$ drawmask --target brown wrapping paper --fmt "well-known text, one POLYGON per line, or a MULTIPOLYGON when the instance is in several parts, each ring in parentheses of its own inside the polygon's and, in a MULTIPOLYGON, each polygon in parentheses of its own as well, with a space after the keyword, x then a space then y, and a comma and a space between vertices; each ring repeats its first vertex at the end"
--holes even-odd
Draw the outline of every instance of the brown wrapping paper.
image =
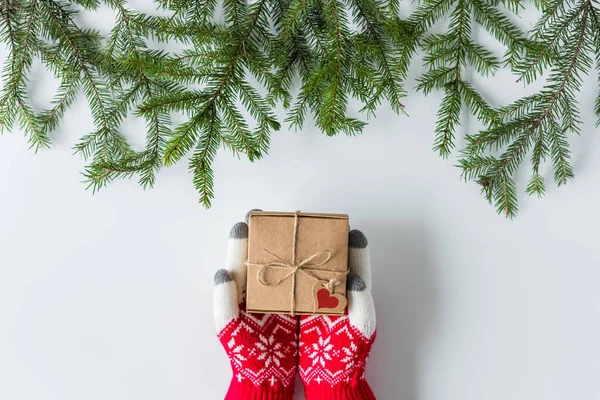
POLYGON ((296 228, 296 213, 270 212, 252 212, 249 219, 248 265, 246 303, 248 312, 269 313, 343 315, 346 304, 346 279, 348 268, 348 236, 349 224, 347 215, 298 213, 296 228), (293 261, 294 234, 296 233, 296 262, 293 261), (305 270, 294 272, 294 266, 305 270), (295 283, 292 276, 295 275, 295 283))

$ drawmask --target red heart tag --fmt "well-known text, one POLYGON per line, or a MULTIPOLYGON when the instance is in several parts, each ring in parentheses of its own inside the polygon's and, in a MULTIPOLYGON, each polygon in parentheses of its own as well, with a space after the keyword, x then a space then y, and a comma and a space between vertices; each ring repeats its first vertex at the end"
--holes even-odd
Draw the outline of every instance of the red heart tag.
POLYGON ((325 287, 317 291, 318 307, 319 309, 324 308, 329 308, 333 309, 339 307, 339 299, 331 294, 325 287))

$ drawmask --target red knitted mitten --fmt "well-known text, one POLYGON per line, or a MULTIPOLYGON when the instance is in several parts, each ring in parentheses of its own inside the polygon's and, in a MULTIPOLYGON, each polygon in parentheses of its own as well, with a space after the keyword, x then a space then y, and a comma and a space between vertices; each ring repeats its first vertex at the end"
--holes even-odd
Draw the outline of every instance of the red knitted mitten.
POLYGON ((293 396, 297 359, 297 333, 298 323, 297 318, 284 315, 252 314, 244 311, 243 301, 245 294, 248 227, 245 223, 238 223, 232 228, 229 241, 227 264, 227 269, 217 271, 215 278, 214 307, 215 321, 218 337, 225 349, 231 363, 233 375, 225 400, 291 400, 293 396))
POLYGON ((304 386, 307 400, 375 400, 375 397, 364 376, 366 362, 375 338, 375 313, 371 290, 370 266, 366 238, 360 231, 352 230, 349 239, 349 260, 350 274, 348 278, 348 311, 344 317, 315 316, 302 316, 300 320, 299 369, 304 386))

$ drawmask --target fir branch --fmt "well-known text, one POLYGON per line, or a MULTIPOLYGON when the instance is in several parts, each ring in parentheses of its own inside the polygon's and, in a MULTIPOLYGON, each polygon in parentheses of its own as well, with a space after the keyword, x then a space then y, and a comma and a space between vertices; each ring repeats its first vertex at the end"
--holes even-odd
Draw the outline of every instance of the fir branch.
MULTIPOLYGON (((406 94, 404 83, 413 54, 421 47, 426 70, 419 80, 418 89, 427 94, 439 89, 444 96, 437 112, 434 148, 444 158, 451 153, 465 109, 487 127, 467 137, 459 161, 463 179, 478 182, 485 198, 510 219, 518 213, 515 174, 529 156, 533 170, 525 192, 541 196, 546 192, 542 166, 551 161, 556 183, 563 186, 572 176, 568 136, 580 131, 582 123, 576 97, 594 61, 600 69, 600 21, 597 2, 590 0, 533 0, 543 13, 528 37, 511 21, 510 14, 522 10, 521 0, 423 0, 407 21, 399 19, 400 0, 261 0, 248 4, 240 0, 156 0, 171 15, 153 16, 131 10, 125 0, 0 0, 0 38, 7 46, 0 103, 0 126, 7 131, 19 124, 34 150, 50 145, 49 138, 81 91, 86 96, 95 128, 80 139, 75 148, 89 163, 84 174, 93 192, 119 178, 138 177, 141 187, 151 187, 163 165, 172 165, 191 153, 189 167, 202 204, 208 208, 214 195, 212 165, 220 145, 254 162, 268 151, 271 133, 281 128, 273 110, 282 102, 289 125, 300 130, 310 114, 323 134, 360 134, 366 125, 362 119, 348 114, 348 103, 353 99, 362 105, 360 112, 373 117, 382 103, 403 114, 406 94), (531 83, 547 75, 544 89, 496 110, 468 77, 471 70, 485 78, 505 65, 518 74, 517 82, 531 83), (28 75, 36 58, 61 82, 49 109, 37 114, 28 97, 28 75), (106 39, 77 23, 77 7, 96 10, 103 3, 116 11, 115 25, 106 39), (119 129, 131 113, 146 120, 146 149, 133 152, 119 129), (482 28, 506 48, 503 62, 487 47, 475 42, 472 32, 482 28), (150 38, 165 42, 176 41, 187 48, 172 53, 147 49, 150 38), (172 128, 170 115, 182 112, 187 120, 172 128), (439 33, 432 32, 448 16, 448 26, 439 33)), ((600 95, 596 98, 595 111, 600 118, 600 95)))
POLYGON ((584 0, 569 5, 558 1, 549 2, 545 9, 546 13, 534 29, 535 35, 540 41, 535 54, 530 51, 517 68, 525 82, 531 82, 543 74, 545 64, 541 62, 548 53, 557 53, 558 57, 551 65, 550 75, 542 92, 521 99, 499 110, 494 118, 493 128, 469 136, 469 143, 460 164, 467 179, 482 182, 493 188, 492 194, 497 210, 510 217, 516 216, 517 208, 516 197, 513 193, 514 177, 526 154, 530 152, 533 172, 525 191, 531 195, 543 196, 546 190, 544 180, 539 169, 549 155, 554 169, 554 179, 559 186, 565 184, 573 176, 566 134, 570 132, 578 133, 580 124, 576 95, 582 86, 581 76, 587 74, 592 64, 592 57, 597 51, 596 38, 600 30, 594 19, 597 11, 591 0, 584 0), (494 169, 470 168, 474 161, 485 157, 486 152, 501 149, 505 152, 496 160, 494 169))
POLYGON ((2 35, 9 45, 9 56, 5 64, 3 75, 5 83, 0 100, 0 124, 3 130, 11 130, 16 119, 27 135, 30 145, 36 152, 41 148, 49 147, 50 143, 39 117, 35 115, 27 100, 26 88, 27 80, 26 75, 29 73, 33 58, 36 53, 36 37, 38 25, 37 1, 33 0, 25 3, 13 2, 5 0, 1 11, 4 24, 2 35), (18 20, 25 18, 23 23, 18 20))
POLYGON ((127 156, 130 152, 130 148, 111 123, 107 105, 110 96, 105 86, 101 81, 101 56, 98 47, 98 41, 94 34, 80 29, 73 21, 74 12, 68 9, 68 5, 49 0, 44 0, 40 2, 42 10, 41 19, 49 35, 58 42, 61 47, 66 65, 72 65, 76 70, 64 76, 73 79, 82 79, 81 85, 87 98, 93 118, 98 130, 87 136, 75 146, 76 152, 83 154, 86 158, 93 156, 93 160, 102 160, 106 161, 117 156, 127 156))
MULTIPOLYGON (((472 1, 460 0, 455 1, 439 0, 437 1, 424 1, 408 21, 414 26, 414 30, 425 36, 420 41, 425 53, 424 61, 428 71, 420 77, 418 89, 426 94, 435 89, 444 89, 444 97, 437 114, 434 148, 443 158, 449 156, 455 144, 455 133, 460 123, 460 115, 465 104, 480 120, 489 125, 493 120, 493 109, 473 85, 464 78, 464 70, 470 67, 483 76, 494 74, 501 65, 490 50, 472 40, 471 32, 476 23, 507 47, 506 63, 514 64, 514 58, 530 45, 520 29, 509 20, 505 13, 499 10, 497 1, 476 0, 472 1), (444 34, 426 35, 427 30, 449 13, 450 19, 449 27, 444 34)), ((509 8, 518 8, 518 1, 504 1, 503 4, 509 8)))
MULTIPOLYGON (((107 46, 106 59, 109 64, 121 66, 117 70, 126 72, 114 77, 110 87, 115 88, 114 101, 110 109, 110 121, 111 125, 118 127, 131 109, 137 107, 144 101, 151 100, 160 93, 173 90, 176 86, 162 84, 161 79, 149 75, 139 61, 146 56, 145 30, 139 28, 133 21, 139 18, 136 13, 128 10, 123 0, 109 0, 109 5, 117 10, 117 22, 110 35, 107 46)), ((135 173, 139 173, 142 187, 151 187, 154 183, 158 172, 162 166, 162 156, 166 137, 169 133, 168 127, 170 123, 168 115, 162 115, 156 110, 152 110, 145 115, 147 128, 146 143, 146 150, 139 152, 129 152, 125 154, 120 154, 109 162, 104 159, 98 160, 88 168, 85 175, 95 191, 117 177, 129 177, 135 173)))
MULTIPOLYGON (((163 158, 165 165, 172 165, 181 159, 195 146, 203 151, 194 153, 190 161, 190 167, 194 172, 194 181, 202 203, 208 207, 213 196, 211 163, 221 143, 247 156, 250 160, 259 159, 268 148, 269 131, 279 127, 271 108, 246 79, 245 72, 249 71, 271 91, 273 83, 264 52, 272 40, 267 28, 268 1, 262 0, 246 8, 242 3, 228 2, 225 7, 226 21, 238 34, 206 40, 194 40, 200 34, 192 31, 189 42, 196 44, 184 54, 158 58, 154 57, 147 69, 155 72, 174 71, 170 76, 177 81, 184 82, 186 78, 177 72, 182 70, 200 75, 205 87, 199 90, 178 90, 162 94, 146 101, 137 109, 143 116, 153 112, 167 113, 181 111, 189 115, 189 120, 176 128, 166 142, 163 158), (243 119, 236 103, 238 98, 256 120, 258 128, 254 134, 243 119)), ((171 35, 170 30, 163 35, 171 35)))
POLYGON ((214 197, 213 188, 213 172, 211 166, 216 154, 221 138, 220 134, 221 126, 219 119, 214 109, 204 115, 208 117, 205 124, 203 124, 205 131, 201 138, 196 150, 190 160, 189 167, 193 174, 195 187, 201 195, 200 201, 206 208, 210 207, 212 198, 214 197))
MULTIPOLYGON (((283 72, 286 91, 290 86, 292 67, 296 68, 302 81, 302 86, 294 104, 290 106, 286 121, 296 129, 302 128, 307 114, 311 112, 318 127, 329 136, 342 132, 348 135, 361 133, 365 125, 362 120, 347 116, 347 106, 350 98, 355 98, 363 104, 362 111, 372 115, 384 99, 390 104, 396 113, 405 112, 402 99, 406 94, 402 83, 416 44, 408 42, 409 31, 396 16, 390 16, 386 11, 387 5, 381 1, 356 0, 342 3, 336 0, 320 1, 308 0, 304 1, 293 1, 282 19, 281 46, 276 47, 274 58, 278 61, 278 68, 283 72), (347 15, 351 15, 358 30, 352 31, 347 15), (291 59, 280 51, 293 50, 295 58, 291 59), (307 18, 307 23, 302 24, 297 21, 307 18)), ((291 101, 284 96, 286 107, 291 101)))

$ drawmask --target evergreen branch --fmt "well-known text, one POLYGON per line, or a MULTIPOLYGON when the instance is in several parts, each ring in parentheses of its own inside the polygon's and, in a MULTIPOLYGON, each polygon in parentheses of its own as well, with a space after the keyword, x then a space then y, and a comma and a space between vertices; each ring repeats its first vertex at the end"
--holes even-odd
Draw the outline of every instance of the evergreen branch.
POLYGON ((574 177, 572 169, 569 163, 570 155, 568 148, 568 144, 563 133, 554 125, 550 132, 551 155, 552 157, 554 169, 554 177, 556 182, 559 186, 567 183, 567 180, 574 177))
POLYGON ((493 128, 468 137, 469 142, 460 165, 466 178, 483 182, 494 189, 491 193, 497 208, 510 218, 517 214, 517 205, 513 177, 527 153, 531 150, 531 158, 533 173, 525 192, 542 196, 545 192, 544 178, 540 173, 540 167, 549 154, 552 161, 555 181, 559 186, 566 183, 568 179, 573 177, 573 172, 569 162, 570 157, 565 132, 578 132, 580 123, 574 95, 581 87, 581 75, 590 69, 591 60, 587 53, 596 51, 594 39, 587 33, 594 27, 595 10, 591 0, 581 1, 571 9, 563 8, 553 1, 549 9, 553 14, 551 23, 548 16, 542 19, 549 31, 540 30, 537 35, 542 38, 540 53, 536 56, 526 58, 520 68, 525 76, 538 68, 537 64, 548 49, 560 43, 560 62, 553 66, 546 86, 540 93, 523 98, 509 106, 501 108, 492 118, 493 128), (479 160, 483 153, 493 146, 500 147, 508 145, 493 169, 488 169, 478 176, 465 169, 469 167, 474 160, 479 160))
POLYGON ((331 9, 333 12, 333 17, 335 32, 335 44, 334 63, 335 67, 334 78, 328 91, 332 94, 329 96, 329 106, 325 105, 328 111, 325 124, 323 122, 323 127, 328 135, 333 135, 335 131, 333 128, 333 122, 336 117, 336 107, 338 104, 337 100, 339 95, 340 87, 340 78, 342 54, 342 49, 340 23, 340 19, 341 17, 337 9, 338 7, 337 0, 330 0, 331 4, 331 9))
POLYGON ((415 31, 420 34, 424 33, 450 10, 454 2, 451 0, 437 0, 433 1, 425 1, 423 5, 417 8, 417 10, 410 16, 409 22, 415 27, 415 31))
POLYGON ((0 122, 3 129, 11 129, 15 118, 18 118, 20 125, 27 135, 30 145, 36 152, 41 148, 46 148, 50 146, 50 141, 43 128, 39 118, 33 112, 27 101, 26 87, 27 79, 25 75, 29 72, 34 54, 36 45, 34 37, 37 17, 36 6, 37 1, 33 0, 26 4, 20 4, 18 9, 13 9, 14 13, 11 15, 9 2, 5 2, 3 14, 6 25, 6 36, 10 44, 10 53, 4 69, 4 77, 7 82, 4 87, 2 96, 0 100, 0 122), (24 23, 24 29, 17 21, 20 14, 28 14, 24 23))
POLYGON ((190 120, 176 128, 172 136, 167 143, 164 155, 164 162, 167 167, 174 164, 178 161, 193 147, 197 140, 199 130, 198 126, 202 123, 205 118, 205 114, 209 112, 211 105, 207 104, 203 109, 203 112, 194 116, 190 120))
POLYGON ((493 123, 496 112, 484 99, 481 94, 474 89, 469 82, 461 80, 458 82, 459 88, 458 92, 459 92, 463 101, 469 108, 472 114, 476 116, 481 121, 489 125, 493 123))
POLYGON ((513 218, 518 212, 516 205, 517 201, 516 196, 516 189, 514 185, 514 181, 506 176, 505 174, 499 174, 499 183, 494 186, 493 191, 494 189, 495 204, 498 210, 498 213, 504 213, 507 218, 513 218))
POLYGON ((442 103, 438 112, 438 118, 435 131, 436 137, 434 144, 434 149, 443 157, 447 157, 452 149, 453 145, 454 136, 453 132, 456 125, 459 121, 462 102, 459 89, 460 81, 457 80, 448 84, 445 93, 442 103))
MULTIPOLYGON (((46 18, 42 18, 49 32, 54 32, 59 42, 66 45, 70 52, 70 61, 76 63, 78 72, 83 76, 85 94, 88 99, 94 120, 102 133, 100 137, 96 134, 93 141, 84 140, 75 146, 75 150, 85 155, 95 153, 94 157, 108 160, 111 155, 108 148, 116 149, 118 155, 127 155, 131 151, 126 143, 114 130, 110 123, 110 118, 106 108, 107 96, 101 88, 94 75, 91 68, 95 68, 94 59, 83 55, 82 51, 84 44, 93 46, 91 37, 77 27, 74 23, 69 12, 59 6, 56 2, 49 0, 44 0, 39 3, 44 8, 46 18), (100 151, 94 152, 99 145, 100 151), (62 15, 56 14, 59 9, 62 15), (79 40, 83 41, 80 48, 79 40), (93 146, 86 149, 85 146, 93 146)), ((86 53, 90 53, 95 47, 91 49, 86 48, 86 53)))
MULTIPOLYGON (((557 31, 553 33, 553 36, 550 41, 546 42, 544 47, 542 51, 538 54, 532 62, 528 62, 528 66, 520 73, 517 83, 528 77, 530 73, 534 72, 538 66, 541 60, 543 60, 549 51, 553 50, 558 41, 562 38, 563 33, 571 26, 571 24, 580 13, 586 6, 587 2, 584 2, 581 7, 577 10, 573 10, 568 16, 568 17, 564 23, 560 25, 557 31)), ((533 77, 527 80, 528 84, 533 78, 533 77)))
POLYGON ((576 62, 580 54, 587 27, 589 7, 591 7, 590 1, 585 1, 582 10, 583 12, 581 20, 581 32, 574 51, 569 63, 568 67, 559 85, 558 89, 554 92, 548 105, 538 120, 538 124, 540 123, 548 116, 557 100, 563 93, 568 80, 572 77, 573 70, 576 62))
MULTIPOLYGON (((366 124, 360 120, 347 116, 348 101, 352 96, 363 104, 361 111, 371 115, 377 107, 385 98, 397 114, 405 111, 401 99, 406 95, 402 84, 415 44, 411 42, 404 46, 403 40, 407 37, 405 25, 395 17, 390 18, 383 9, 387 6, 381 1, 355 0, 343 3, 337 0, 319 1, 308 1, 303 9, 301 0, 292 1, 292 14, 286 14, 282 49, 299 49, 299 57, 292 60, 308 60, 295 64, 299 69, 302 85, 295 104, 291 106, 286 119, 296 130, 302 127, 308 112, 312 112, 317 126, 329 136, 342 132, 348 135, 360 133, 366 124), (302 46, 305 42, 314 54, 313 59, 302 57, 302 46), (305 15, 309 18, 303 28, 293 21, 305 15), (351 32, 348 15, 353 16, 358 32, 351 32)), ((283 60, 277 65, 284 71, 290 71, 290 57, 284 56, 276 49, 276 58, 283 60)), ((289 72, 284 72, 285 82, 285 88, 289 88, 290 81, 289 72)), ((290 103, 288 96, 283 95, 284 103, 290 103)))
MULTIPOLYGON (((359 103, 360 115, 373 116, 381 104, 390 105, 396 113, 404 112, 405 81, 412 56, 420 47, 426 69, 419 79, 417 89, 428 95, 435 89, 444 92, 436 117, 434 148, 443 157, 449 156, 454 147, 464 110, 479 120, 486 128, 467 136, 458 164, 462 171, 462 179, 479 183, 483 196, 509 219, 518 214, 515 175, 524 161, 530 159, 533 170, 524 192, 541 196, 546 192, 542 164, 551 162, 558 187, 572 178, 568 135, 580 132, 583 123, 576 99, 595 57, 596 69, 600 67, 600 20, 596 0, 533 0, 543 13, 528 36, 508 18, 522 9, 521 0, 424 0, 406 21, 399 18, 400 0, 260 0, 247 4, 240 0, 157 0, 168 16, 153 16, 131 10, 126 0, 103 0, 116 14, 115 23, 107 38, 79 24, 76 9, 97 10, 101 0, 0 0, 0 38, 8 47, 0 99, 0 126, 6 131, 19 124, 34 149, 49 146, 49 135, 57 128, 82 89, 94 120, 94 130, 82 137, 74 148, 88 161, 84 174, 92 192, 119 178, 139 177, 140 186, 151 187, 163 165, 172 165, 190 153, 189 166, 202 204, 209 207, 214 196, 212 164, 221 146, 254 162, 268 151, 271 132, 280 128, 274 110, 280 100, 287 113, 285 120, 299 130, 310 113, 319 129, 327 135, 362 133, 366 123, 348 113, 352 99, 359 103), (496 109, 474 82, 478 78, 493 75, 501 66, 509 66, 526 85, 546 75, 544 89, 496 109), (28 76, 37 58, 60 82, 49 109, 37 114, 28 97, 28 76), (146 120, 146 149, 133 151, 119 131, 131 113, 146 120), (475 31, 484 29, 506 49, 502 63, 489 46, 478 44, 475 31), (146 48, 149 38, 180 43, 185 49, 170 53, 146 48), (171 113, 184 113, 185 122, 171 128, 171 113)), ((596 99, 595 111, 600 118, 600 94, 596 99)))
MULTIPOLYGON (((125 58, 133 67, 126 76, 126 80, 133 86, 124 90, 119 84, 117 79, 115 83, 118 87, 117 97, 119 101, 111 107, 112 120, 115 125, 119 125, 130 109, 139 106, 138 98, 142 101, 153 99, 163 87, 161 83, 149 75, 140 63, 140 59, 146 54, 144 31, 138 31, 132 21, 136 20, 136 14, 126 9, 122 0, 109 0, 110 5, 117 10, 118 22, 113 31, 110 40, 114 45, 109 53, 111 58, 125 58), (121 47, 117 48, 116 43, 121 43, 121 47)), ((138 172, 140 176, 140 184, 145 188, 154 184, 156 174, 162 166, 162 154, 165 138, 169 133, 167 126, 169 122, 168 117, 161 115, 158 109, 152 109, 145 114, 147 127, 146 144, 146 150, 133 154, 124 155, 111 163, 100 163, 92 170, 108 181, 120 176, 130 177, 130 173, 138 172)), ((91 174, 92 180, 95 175, 91 174)))
MULTIPOLYGON (((410 18, 416 32, 423 32, 424 37, 421 41, 421 46, 425 52, 424 61, 428 71, 420 77, 417 89, 427 94, 436 89, 444 89, 444 96, 437 113, 434 148, 442 157, 448 157, 453 148, 456 130, 460 125, 460 117, 463 106, 467 106, 474 115, 487 125, 495 124, 496 113, 487 101, 463 75, 465 68, 472 68, 480 75, 484 77, 495 73, 500 64, 491 50, 473 41, 471 32, 475 24, 479 24, 507 48, 507 53, 517 55, 530 46, 521 32, 498 7, 498 2, 456 0, 457 1, 425 1, 410 18), (450 19, 449 26, 446 32, 439 34, 426 35, 427 30, 444 17, 448 12, 450 19)), ((509 5, 516 2, 507 1, 509 5)))
POLYGON ((56 96, 51 102, 54 106, 50 109, 42 113, 41 118, 45 131, 49 132, 56 129, 67 108, 69 107, 76 98, 79 87, 79 81, 78 77, 69 76, 69 71, 63 70, 64 75, 68 76, 62 81, 56 96))
POLYGON ((16 97, 16 99, 20 112, 19 116, 21 124, 29 135, 30 148, 34 148, 36 152, 43 147, 49 147, 50 143, 49 139, 44 133, 38 118, 33 113, 20 97, 16 97))
MULTIPOLYGON (((168 142, 164 157, 166 166, 179 160, 193 145, 197 139, 196 132, 197 124, 201 123, 205 120, 204 115, 207 113, 216 113, 215 107, 215 103, 229 84, 238 65, 237 63, 243 55, 243 44, 247 41, 251 34, 265 5, 266 1, 262 0, 259 4, 257 8, 246 32, 237 45, 229 63, 221 74, 221 77, 217 84, 212 88, 210 94, 202 92, 198 97, 207 97, 206 102, 203 106, 201 112, 197 114, 168 142)), ((201 197, 205 200, 205 196, 212 197, 211 191, 207 191, 205 185, 197 185, 197 188, 202 190, 201 197)), ((204 201, 204 204, 210 204, 209 200, 204 201)), ((188 99, 179 99, 184 103, 188 99)), ((204 183, 210 184, 210 179, 204 183)), ((208 167, 203 167, 205 171, 208 167)), ((214 121, 215 117, 210 120, 214 121)))
POLYGON ((219 134, 220 128, 220 123, 214 110, 210 113, 211 117, 206 128, 206 132, 199 143, 196 151, 190 160, 189 168, 192 172, 194 177, 194 184, 200 195, 199 201, 208 209, 211 204, 211 200, 214 196, 213 189, 213 173, 211 165, 216 155, 216 150, 220 142, 221 138, 219 134))
MULTIPOLYGON (((393 56, 388 44, 393 40, 385 35, 386 19, 380 7, 371 7, 374 3, 371 1, 356 0, 356 13, 355 20, 361 20, 365 27, 365 32, 370 36, 373 50, 376 54, 381 73, 381 79, 378 79, 367 72, 365 76, 373 83, 369 86, 376 88, 376 95, 368 101, 365 108, 374 114, 374 105, 378 103, 381 96, 384 92, 392 107, 396 113, 404 112, 405 107, 401 100, 406 94, 404 89, 399 82, 404 76, 398 77, 394 74, 397 72, 403 73, 405 69, 402 65, 395 69, 391 64, 397 62, 401 63, 403 62, 408 63, 405 59, 401 58, 396 61, 397 57, 393 56)), ((405 46, 404 51, 409 51, 411 47, 405 46)), ((398 20, 392 23, 399 23, 398 20)))

